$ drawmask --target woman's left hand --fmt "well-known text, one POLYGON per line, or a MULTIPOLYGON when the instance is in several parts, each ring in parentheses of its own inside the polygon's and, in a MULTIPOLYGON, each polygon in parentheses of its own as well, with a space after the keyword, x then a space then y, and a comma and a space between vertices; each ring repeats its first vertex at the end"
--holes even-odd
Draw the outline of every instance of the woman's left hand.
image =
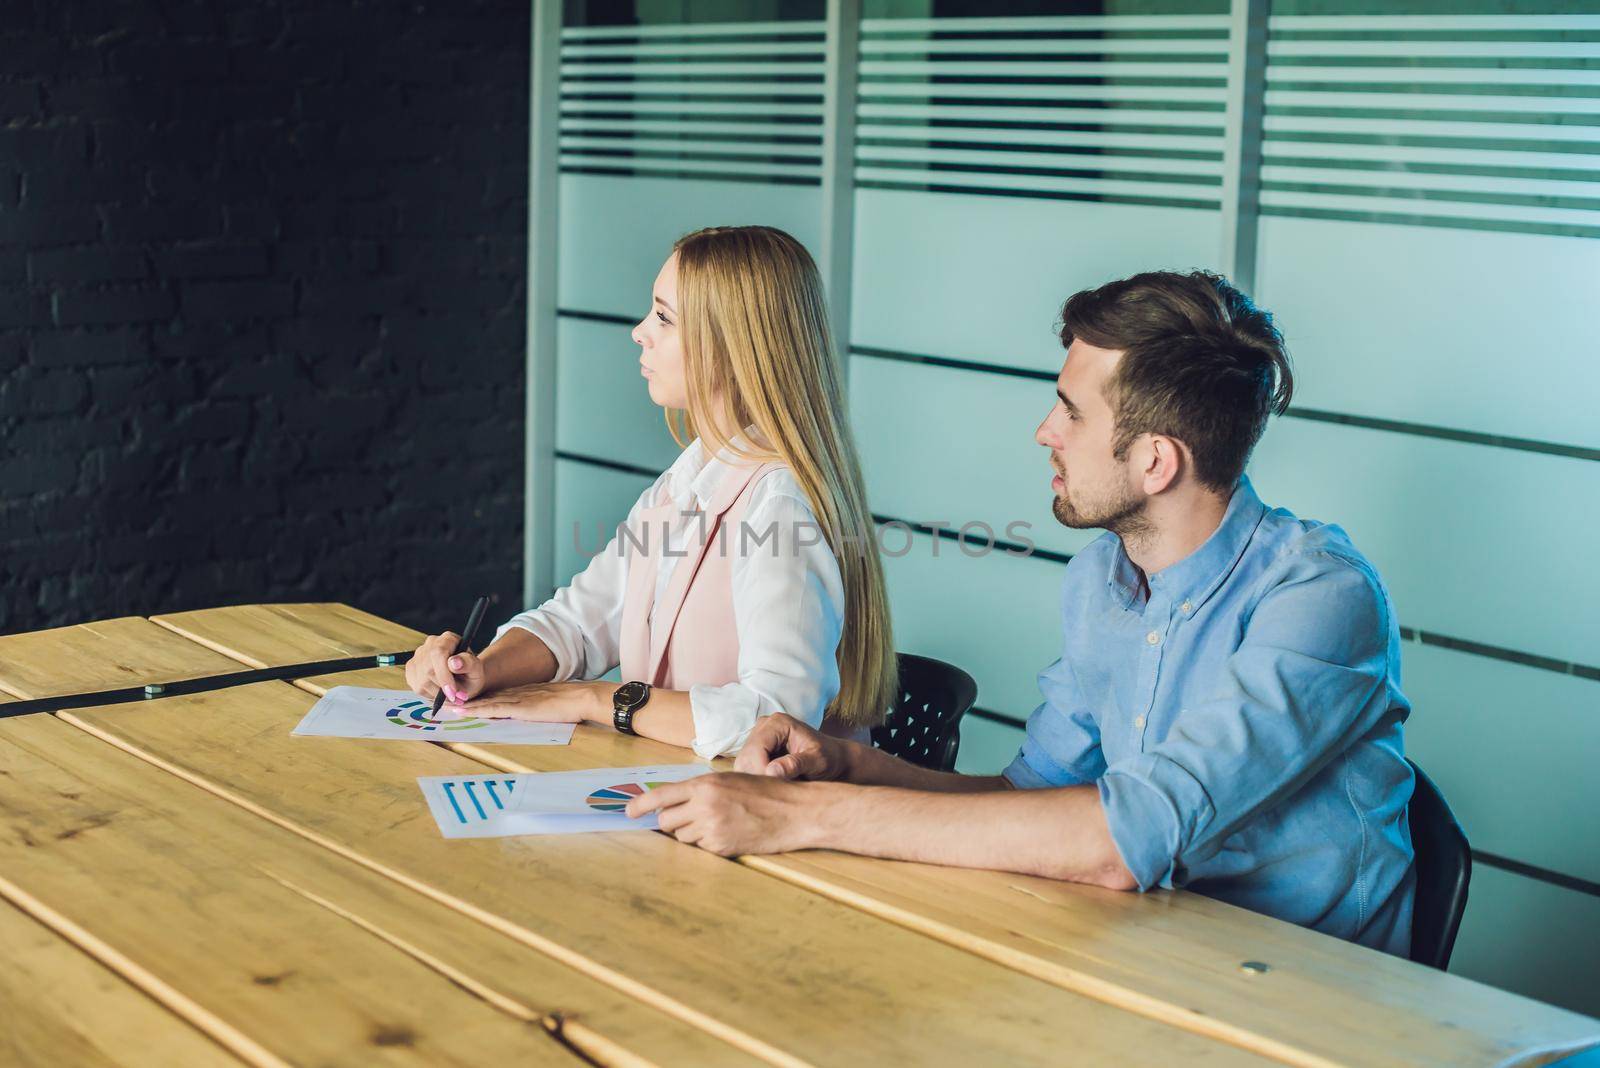
POLYGON ((533 683, 503 688, 471 699, 464 703, 446 703, 441 710, 451 716, 490 719, 513 719, 534 722, 570 723, 589 722, 609 723, 612 715, 612 695, 616 687, 609 682, 575 682, 533 683))

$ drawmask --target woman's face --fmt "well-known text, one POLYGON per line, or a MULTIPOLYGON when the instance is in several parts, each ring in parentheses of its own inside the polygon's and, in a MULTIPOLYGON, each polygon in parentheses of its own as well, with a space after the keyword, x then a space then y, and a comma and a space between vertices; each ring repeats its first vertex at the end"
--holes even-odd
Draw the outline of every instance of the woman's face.
POLYGON ((641 373, 647 382, 650 396, 654 403, 667 408, 686 409, 689 405, 678 314, 677 275, 677 255, 675 251, 665 262, 654 282, 651 309, 644 319, 634 327, 631 337, 641 348, 640 361, 641 373))

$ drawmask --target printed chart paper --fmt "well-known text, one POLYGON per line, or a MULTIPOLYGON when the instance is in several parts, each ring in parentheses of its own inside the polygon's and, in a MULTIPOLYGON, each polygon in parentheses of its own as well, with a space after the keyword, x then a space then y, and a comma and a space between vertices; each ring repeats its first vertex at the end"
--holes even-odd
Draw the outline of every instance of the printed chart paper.
POLYGON ((519 781, 529 775, 493 775, 441 776, 419 778, 418 783, 443 836, 449 838, 494 837, 536 833, 537 817, 519 817, 507 808, 519 781))
POLYGON ((630 820, 607 792, 613 785, 628 783, 647 789, 650 782, 678 781, 711 771, 707 764, 660 767, 597 769, 592 771, 531 774, 499 774, 419 777, 418 784, 444 838, 496 837, 658 829, 656 814, 630 820), (551 797, 555 810, 520 810, 516 805, 525 792, 551 797), (572 781, 575 775, 608 784, 598 787, 572 781), (596 793, 603 794, 601 804, 590 804, 586 799, 596 793), (569 780, 566 786, 541 780, 569 780))
POLYGON ((517 811, 543 814, 587 815, 597 813, 621 813, 631 799, 659 785, 686 780, 713 771, 707 763, 591 769, 576 771, 543 773, 526 777, 526 781, 520 784, 514 807, 517 811))
POLYGON ((463 741, 506 744, 568 745, 574 731, 575 724, 531 723, 506 719, 449 718, 442 712, 436 720, 431 712, 431 704, 409 691, 336 685, 318 700, 292 733, 296 735, 394 740, 463 741))

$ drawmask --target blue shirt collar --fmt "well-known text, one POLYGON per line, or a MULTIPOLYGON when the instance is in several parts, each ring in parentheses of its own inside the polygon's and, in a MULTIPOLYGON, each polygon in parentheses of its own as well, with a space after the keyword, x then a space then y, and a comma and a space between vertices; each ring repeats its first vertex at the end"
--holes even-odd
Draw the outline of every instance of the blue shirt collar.
MULTIPOLYGON (((1248 479, 1242 476, 1233 493, 1219 526, 1202 545, 1188 556, 1153 576, 1150 582, 1172 602, 1187 602, 1195 612, 1215 593, 1235 567, 1267 510, 1248 479)), ((1143 576, 1127 555, 1120 541, 1111 561, 1107 583, 1122 608, 1130 608, 1143 588, 1143 576)))

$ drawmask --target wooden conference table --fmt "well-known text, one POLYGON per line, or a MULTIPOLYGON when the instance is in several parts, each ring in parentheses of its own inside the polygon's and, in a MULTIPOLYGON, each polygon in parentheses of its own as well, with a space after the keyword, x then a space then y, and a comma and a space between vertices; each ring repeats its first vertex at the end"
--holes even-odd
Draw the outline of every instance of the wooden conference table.
POLYGON ((341 604, 244 606, 92 623, 0 639, 0 1064, 54 1065, 713 1064, 1537 1064, 1600 1040, 1600 1022, 1185 893, 1125 894, 1000 873, 963 871, 814 852, 727 860, 653 833, 443 840, 415 784, 419 775, 537 771, 684 761, 683 751, 582 726, 566 748, 292 738, 289 732, 325 688, 341 683, 404 688, 402 668, 389 666, 155 696, 148 700, 5 715, 7 702, 164 684, 280 666, 410 651, 421 634, 341 604))

